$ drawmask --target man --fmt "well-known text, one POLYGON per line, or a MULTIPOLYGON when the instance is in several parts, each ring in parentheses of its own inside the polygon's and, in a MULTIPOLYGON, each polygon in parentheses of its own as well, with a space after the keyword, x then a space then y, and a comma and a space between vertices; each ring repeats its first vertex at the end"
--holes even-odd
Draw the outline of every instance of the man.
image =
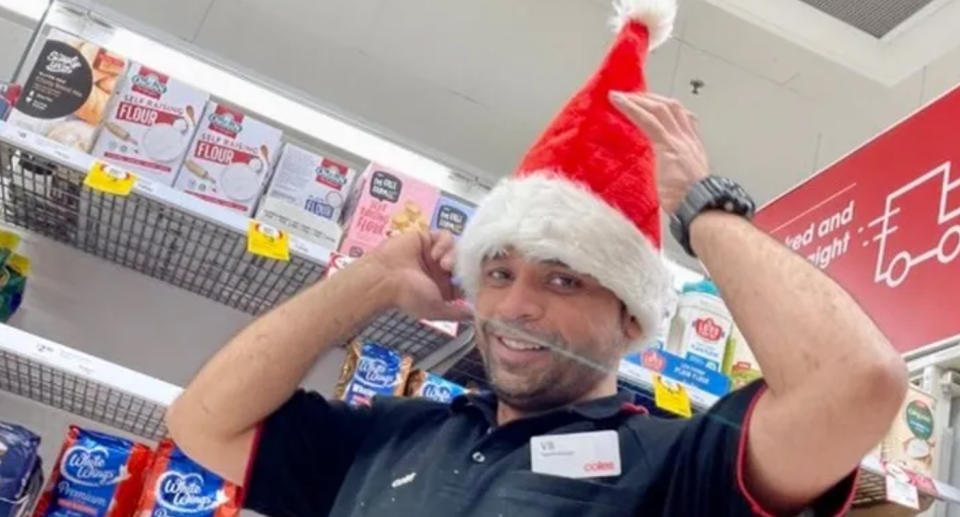
POLYGON ((675 101, 643 91, 642 62, 648 48, 666 39, 675 11, 669 0, 621 0, 618 38, 597 75, 575 96, 526 157, 514 178, 502 182, 485 198, 457 246, 448 235, 409 234, 394 238, 334 277, 312 286, 246 328, 209 362, 168 412, 168 429, 185 452, 223 477, 245 485, 247 507, 272 516, 345 515, 790 515, 809 508, 817 515, 842 514, 850 501, 860 458, 884 435, 905 394, 906 377, 902 360, 852 298, 821 272, 749 224, 752 203, 738 187, 712 177, 694 118, 675 101), (705 264, 758 358, 766 379, 727 396, 706 414, 687 420, 663 420, 638 413, 616 395, 616 366, 621 355, 647 341, 658 326, 670 285, 660 258, 659 208, 673 216, 676 237, 705 264), (363 324, 386 309, 397 308, 420 318, 455 319, 467 316, 451 300, 453 270, 473 303, 477 340, 494 393, 460 397, 449 406, 419 400, 375 399, 371 408, 353 409, 296 388, 321 353, 353 336, 363 324))

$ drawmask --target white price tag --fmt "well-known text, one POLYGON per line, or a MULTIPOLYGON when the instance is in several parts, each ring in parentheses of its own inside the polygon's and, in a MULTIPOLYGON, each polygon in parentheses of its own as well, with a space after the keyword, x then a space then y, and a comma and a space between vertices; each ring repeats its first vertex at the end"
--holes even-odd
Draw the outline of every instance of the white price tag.
POLYGON ((618 434, 614 431, 592 432, 538 436, 532 437, 530 441, 531 457, 531 468, 533 472, 575 479, 619 476, 621 472, 621 463, 618 434))
POLYGON ((901 479, 894 475, 890 474, 886 476, 886 496, 887 500, 904 506, 919 510, 919 495, 917 487, 901 479))

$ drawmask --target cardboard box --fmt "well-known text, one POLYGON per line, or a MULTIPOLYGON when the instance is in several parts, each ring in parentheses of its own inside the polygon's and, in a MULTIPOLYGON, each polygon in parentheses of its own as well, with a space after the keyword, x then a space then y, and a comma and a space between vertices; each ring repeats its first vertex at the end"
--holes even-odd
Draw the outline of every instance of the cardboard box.
POLYGON ((905 400, 881 446, 882 458, 889 463, 894 463, 920 474, 934 478, 933 463, 938 453, 937 429, 935 420, 936 397, 910 384, 905 400))
POLYGON ((276 197, 265 196, 257 210, 256 219, 263 222, 285 230, 291 234, 321 245, 330 250, 336 250, 340 244, 343 233, 341 226, 336 222, 327 218, 319 216, 288 203, 276 197))
POLYGON ((265 184, 269 177, 281 143, 282 131, 241 112, 211 101, 207 106, 196 134, 174 184, 176 188, 206 201, 250 215, 256 205, 265 184))
POLYGON ((461 236, 469 221, 476 209, 476 205, 447 192, 441 192, 432 217, 430 226, 431 230, 444 230, 450 232, 456 240, 461 236))
POLYGON ((347 166, 289 143, 284 146, 283 152, 274 172, 266 197, 283 201, 309 214, 337 222, 341 221, 341 216, 357 176, 357 171, 347 166))
POLYGON ((731 330, 723 365, 723 373, 730 377, 732 384, 732 389, 739 389, 762 377, 759 365, 756 359, 738 326, 734 323, 731 330))
POLYGON ((23 91, 8 119, 11 124, 26 129, 85 152, 89 152, 94 143, 96 135, 111 97, 126 68, 126 59, 78 37, 53 28, 48 36, 29 75, 24 84, 23 91))
POLYGON ((378 164, 371 164, 364 173, 358 186, 359 191, 346 228, 345 237, 340 247, 340 252, 351 257, 359 257, 373 249, 388 237, 408 231, 425 231, 430 229, 430 218, 434 212, 440 193, 434 186, 378 164))
POLYGON ((184 156, 198 126, 198 121, 209 98, 209 94, 141 64, 133 63, 130 68, 123 83, 116 94, 92 153, 121 167, 169 186, 173 184, 182 163, 184 156))

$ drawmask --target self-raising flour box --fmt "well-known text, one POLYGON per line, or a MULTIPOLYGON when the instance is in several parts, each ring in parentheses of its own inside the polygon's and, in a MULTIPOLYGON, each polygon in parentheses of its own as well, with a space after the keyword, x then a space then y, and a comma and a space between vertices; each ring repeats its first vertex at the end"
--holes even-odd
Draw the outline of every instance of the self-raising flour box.
POLYGON ((117 92, 92 154, 138 174, 168 185, 173 184, 209 96, 206 92, 192 87, 144 65, 135 63, 131 66, 123 83, 117 92))
POLYGON ((356 170, 336 161, 288 143, 284 147, 280 160, 274 172, 266 197, 278 199, 316 216, 339 222, 344 207, 357 175, 356 170))
POLYGON ((910 384, 904 402, 881 446, 883 459, 889 463, 894 463, 928 477, 933 477, 933 461, 937 454, 937 430, 934 413, 937 400, 931 395, 910 384))
POLYGON ((340 248, 340 252, 351 257, 359 257, 373 249, 388 237, 408 231, 429 231, 431 218, 438 200, 439 192, 437 188, 426 183, 377 164, 371 164, 364 173, 360 180, 358 196, 348 223, 345 236, 340 248))
POLYGON ((175 183, 175 187, 206 201, 250 215, 268 178, 281 143, 282 131, 238 111, 214 102, 209 102, 199 124, 199 128, 188 151, 175 183))

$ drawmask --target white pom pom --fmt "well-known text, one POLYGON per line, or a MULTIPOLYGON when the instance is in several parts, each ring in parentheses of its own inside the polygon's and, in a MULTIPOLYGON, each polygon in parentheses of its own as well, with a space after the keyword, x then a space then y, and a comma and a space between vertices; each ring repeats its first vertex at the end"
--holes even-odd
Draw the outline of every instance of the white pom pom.
POLYGON ((650 34, 650 50, 654 49, 669 39, 672 32, 677 12, 676 0, 614 0, 615 14, 611 21, 614 28, 618 33, 631 19, 638 21, 646 26, 650 34))

